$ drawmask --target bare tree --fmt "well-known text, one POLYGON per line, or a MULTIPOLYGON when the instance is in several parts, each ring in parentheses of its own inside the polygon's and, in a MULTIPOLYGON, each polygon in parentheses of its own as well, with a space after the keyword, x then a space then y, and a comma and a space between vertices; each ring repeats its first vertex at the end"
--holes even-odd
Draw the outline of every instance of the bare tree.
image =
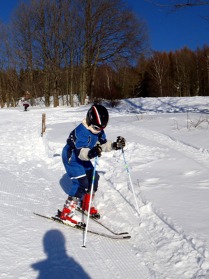
POLYGON ((16 69, 16 64, 14 58, 14 54, 12 42, 11 37, 11 31, 10 27, 3 24, 1 24, 0 35, 0 98, 1 106, 2 108, 6 102, 7 107, 8 106, 15 106, 16 104, 15 100, 18 93, 18 81, 16 69))
POLYGON ((60 86, 61 66, 63 62, 64 56, 63 28, 64 24, 64 19, 62 14, 65 1, 57 1, 43 0, 37 1, 33 0, 33 11, 36 10, 35 17, 35 35, 34 40, 36 47, 36 51, 37 55, 36 60, 36 64, 38 65, 39 69, 43 69, 43 73, 45 78, 44 89, 45 100, 49 106, 49 98, 53 94, 54 106, 58 106, 58 98, 60 91, 60 86))
POLYGON ((64 26, 63 27, 64 61, 65 70, 66 74, 66 90, 65 94, 67 97, 67 104, 74 105, 73 98, 73 94, 77 93, 78 95, 79 90, 78 81, 82 79, 82 73, 76 74, 76 68, 79 67, 82 55, 80 50, 81 50, 82 43, 83 23, 79 13, 78 7, 75 2, 71 1, 65 1, 65 5, 63 5, 64 26))
POLYGON ((1 108, 4 107, 5 97, 4 91, 3 88, 3 84, 4 80, 3 76, 4 76, 3 70, 5 62, 4 59, 5 58, 4 51, 4 43, 3 45, 4 39, 4 28, 3 23, 0 23, 0 31, 1 29, 0 34, 0 104, 1 108))
POLYGON ((116 63, 123 60, 125 60, 127 65, 130 60, 136 58, 140 52, 144 51, 148 41, 145 23, 136 19, 134 15, 124 4, 121 0, 110 0, 106 1, 100 0, 81 0, 83 10, 85 26, 83 67, 84 69, 83 88, 87 88, 84 91, 92 97, 94 93, 94 82, 96 69, 99 64, 104 63, 116 63))
POLYGON ((22 3, 16 11, 13 22, 15 32, 14 37, 16 41, 16 46, 18 57, 24 62, 21 66, 29 71, 31 80, 31 88, 29 88, 34 94, 35 88, 33 88, 34 81, 32 74, 37 67, 42 73, 43 84, 42 88, 42 92, 45 97, 46 106, 50 106, 50 96, 53 94, 54 106, 58 105, 60 74, 61 67, 64 55, 63 46, 63 31, 64 21, 62 13, 63 13, 63 6, 66 1, 59 1, 41 0, 37 1, 33 0, 29 3, 22 3))
POLYGON ((22 79, 20 91, 23 92, 29 91, 31 94, 31 102, 33 105, 33 100, 37 97, 34 84, 34 78, 33 76, 35 67, 33 58, 34 54, 33 47, 34 29, 34 25, 32 13, 33 13, 30 6, 23 3, 20 3, 12 20, 11 26, 13 41, 14 56, 15 62, 18 66, 18 70, 20 69, 24 69, 24 75, 22 71, 22 79))
POLYGON ((154 80, 157 86, 157 88, 159 92, 159 96, 162 97, 163 95, 163 85, 164 79, 168 70, 168 65, 167 56, 165 53, 163 54, 159 52, 154 52, 151 61, 151 67, 149 72, 152 77, 154 80))

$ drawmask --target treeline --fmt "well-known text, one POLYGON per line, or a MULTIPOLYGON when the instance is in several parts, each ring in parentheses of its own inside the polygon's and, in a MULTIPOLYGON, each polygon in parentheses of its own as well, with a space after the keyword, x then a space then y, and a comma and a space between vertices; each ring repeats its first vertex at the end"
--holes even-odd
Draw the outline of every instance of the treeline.
POLYGON ((35 99, 44 97, 45 106, 50 106, 50 98, 53 97, 53 106, 58 106, 60 97, 66 105, 73 105, 73 95, 77 94, 82 105, 87 95, 92 100, 104 98, 110 100, 133 97, 184 96, 208 95, 209 90, 209 48, 206 46, 193 52, 187 48, 173 52, 150 52, 149 42, 146 24, 140 19, 136 17, 123 0, 30 0, 19 4, 9 23, 0 25, 0 106, 15 106, 19 98, 29 93, 32 106, 35 99))
POLYGON ((172 52, 153 52, 151 57, 147 59, 141 58, 138 62, 137 70, 140 76, 138 86, 135 93, 139 96, 148 97, 159 97, 172 96, 174 97, 209 96, 209 47, 205 46, 194 51, 193 51, 186 47, 180 50, 172 52))

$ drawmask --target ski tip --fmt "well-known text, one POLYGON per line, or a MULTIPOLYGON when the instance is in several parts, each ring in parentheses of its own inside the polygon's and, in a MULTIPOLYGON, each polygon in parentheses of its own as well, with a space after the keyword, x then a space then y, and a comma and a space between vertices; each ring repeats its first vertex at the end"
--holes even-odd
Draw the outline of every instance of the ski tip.
POLYGON ((129 235, 127 236, 123 236, 123 239, 130 239, 132 237, 129 235))
POLYGON ((82 245, 82 248, 86 248, 86 246, 84 245, 82 245))

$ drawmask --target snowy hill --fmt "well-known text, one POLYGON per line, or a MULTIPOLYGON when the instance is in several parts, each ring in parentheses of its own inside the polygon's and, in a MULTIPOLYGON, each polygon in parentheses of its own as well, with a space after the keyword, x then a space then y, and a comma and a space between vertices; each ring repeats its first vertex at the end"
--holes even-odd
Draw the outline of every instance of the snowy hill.
MULTIPOLYGON (((106 132, 108 139, 113 140, 121 134, 127 141, 125 152, 139 208, 138 215, 135 209, 136 206, 121 150, 105 153, 99 159, 97 167, 100 175, 100 183, 95 202, 102 216, 101 221, 115 231, 129 231, 131 240, 113 240, 99 236, 88 234, 86 248, 82 248, 84 233, 35 216, 33 211, 51 216, 55 214, 57 209, 61 209, 67 196, 66 191, 69 182, 64 170, 60 154, 70 132, 85 116, 89 106, 49 108, 32 108, 27 112, 23 112, 23 108, 0 109, 0 157, 1 239, 0 278, 42 279, 75 278, 110 279, 108 278, 136 279, 209 279, 209 175, 209 97, 195 97, 193 98, 155 98, 123 100, 116 109, 108 107, 110 119, 106 132), (42 113, 46 113, 46 133, 41 138, 41 121, 42 113)), ((89 228, 108 233, 104 228, 90 220, 89 228)))

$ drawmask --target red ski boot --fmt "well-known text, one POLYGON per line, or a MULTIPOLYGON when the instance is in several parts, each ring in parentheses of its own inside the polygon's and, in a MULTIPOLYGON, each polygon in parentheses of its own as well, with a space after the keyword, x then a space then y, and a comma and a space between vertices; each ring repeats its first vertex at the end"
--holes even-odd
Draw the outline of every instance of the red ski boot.
POLYGON ((77 198, 74 198, 69 196, 66 202, 62 211, 59 211, 58 209, 58 215, 57 215, 60 219, 66 223, 68 223, 73 226, 79 226, 83 228, 85 227, 85 223, 83 223, 80 217, 75 214, 75 210, 77 206, 76 202, 77 201, 73 200, 77 198))
MULTIPOLYGON (((88 192, 86 195, 85 193, 82 203, 82 210, 86 212, 87 213, 88 213, 90 200, 90 195, 88 192)), ((90 216, 93 218, 98 219, 100 218, 100 214, 99 214, 97 209, 93 206, 90 209, 90 216)), ((92 200, 93 202, 94 195, 92 196, 92 200)))

